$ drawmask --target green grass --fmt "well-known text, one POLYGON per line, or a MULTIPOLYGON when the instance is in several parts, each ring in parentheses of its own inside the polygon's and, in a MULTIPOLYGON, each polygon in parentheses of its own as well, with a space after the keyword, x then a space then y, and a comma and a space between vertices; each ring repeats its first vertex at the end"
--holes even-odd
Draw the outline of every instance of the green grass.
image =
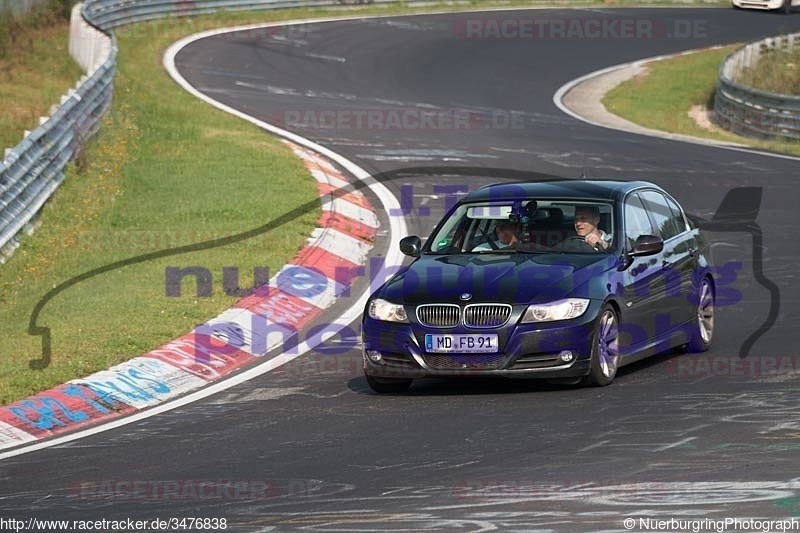
POLYGON ((717 128, 707 129, 700 127, 688 113, 695 106, 702 106, 711 110, 721 61, 740 46, 736 45, 719 49, 703 51, 649 63, 646 72, 619 85, 605 95, 602 102, 610 112, 640 125, 657 130, 742 144, 760 149, 795 155, 800 155, 800 143, 780 140, 763 141, 740 136, 717 128))
POLYGON ((719 66, 724 58, 738 47, 731 46, 720 49, 702 52, 649 63, 645 72, 621 84, 608 93, 602 101, 609 111, 641 125, 656 129, 699 136, 704 132, 689 115, 688 111, 695 105, 710 106, 713 100, 719 66))
MULTIPOLYGON (((100 132, 85 152, 80 171, 72 165, 66 181, 41 213, 42 227, 32 236, 23 237, 21 246, 0 272, 0 400, 4 404, 67 381, 106 368, 157 347, 229 307, 236 299, 222 293, 221 273, 224 266, 237 266, 242 286, 250 286, 254 266, 267 267, 275 273, 304 243, 320 212, 314 209, 280 230, 241 243, 130 266, 94 277, 72 287, 49 302, 36 324, 51 327, 53 359, 45 371, 30 371, 29 361, 40 358, 40 338, 27 335, 30 312, 48 291, 72 277, 113 262, 170 247, 199 242, 255 228, 317 198, 315 184, 298 159, 281 143, 256 128, 216 110, 190 96, 172 82, 160 66, 164 49, 178 38, 202 30, 238 24, 357 14, 397 14, 411 11, 403 5, 374 5, 354 7, 225 13, 188 19, 169 19, 118 29, 120 60, 113 107, 100 132), (165 296, 165 268, 201 266, 213 272, 215 292, 211 298, 197 298, 190 283, 184 283, 182 298, 165 296)), ((622 0, 603 2, 466 2, 414 7, 414 11, 540 5, 631 5, 643 3, 622 0)), ((77 76, 68 73, 59 95, 77 76)), ((685 4, 680 1, 656 0, 648 4, 685 4)), ((0 105, 18 96, 0 95, 0 105)), ((727 5, 722 0, 702 5, 727 5)), ((39 77, 51 73, 48 66, 39 77)))

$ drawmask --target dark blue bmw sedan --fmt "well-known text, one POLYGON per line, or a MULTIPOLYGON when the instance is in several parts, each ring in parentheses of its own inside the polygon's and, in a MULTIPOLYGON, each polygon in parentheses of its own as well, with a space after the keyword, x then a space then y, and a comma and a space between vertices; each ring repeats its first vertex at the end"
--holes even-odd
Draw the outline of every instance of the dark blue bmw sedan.
POLYGON ((611 384, 620 366, 681 345, 692 351, 708 350, 714 330, 715 287, 708 256, 708 246, 698 228, 669 193, 649 182, 565 180, 487 185, 467 195, 444 216, 425 243, 414 235, 401 240, 401 250, 416 260, 372 294, 364 312, 362 328, 364 373, 371 388, 378 392, 401 392, 418 377, 490 375, 555 379, 561 382, 602 386, 611 384))

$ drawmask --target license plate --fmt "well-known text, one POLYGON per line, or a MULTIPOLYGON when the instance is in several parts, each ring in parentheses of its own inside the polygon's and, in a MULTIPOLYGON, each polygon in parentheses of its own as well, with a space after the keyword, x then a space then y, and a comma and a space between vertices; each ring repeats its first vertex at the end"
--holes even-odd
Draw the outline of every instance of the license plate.
POLYGON ((426 334, 425 338, 426 350, 430 353, 496 353, 498 350, 498 338, 497 334, 463 334, 459 335, 437 334, 426 334))

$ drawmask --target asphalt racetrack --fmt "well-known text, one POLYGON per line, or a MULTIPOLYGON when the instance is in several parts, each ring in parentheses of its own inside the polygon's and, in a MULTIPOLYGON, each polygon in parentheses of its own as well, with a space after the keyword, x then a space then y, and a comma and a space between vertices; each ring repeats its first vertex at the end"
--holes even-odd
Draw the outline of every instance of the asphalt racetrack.
MULTIPOLYGON (((604 67, 653 56, 800 30, 800 17, 719 8, 504 11, 353 20, 226 35, 196 41, 176 56, 179 70, 197 89, 216 100, 329 147, 376 175, 402 200, 402 213, 380 213, 384 229, 390 216, 404 216, 411 232, 426 236, 452 198, 481 184, 526 176, 601 177, 651 180, 673 193, 690 213, 710 220, 726 193, 737 187, 760 187, 762 198, 757 220, 764 241, 735 226, 711 234, 718 266, 726 265, 732 277, 718 309, 714 348, 705 354, 660 356, 623 368, 611 387, 575 389, 528 381, 480 380, 421 380, 405 395, 375 396, 361 376, 359 347, 344 341, 195 404, 63 445, 6 459, 0 463, 0 506, 6 515, 76 520, 200 517, 227 519, 227 531, 491 531, 600 531, 647 530, 643 520, 778 519, 800 515, 800 449, 798 321, 800 239, 796 239, 798 160, 633 135, 581 123, 558 110, 552 95, 570 80, 604 67)), ((322 318, 329 321, 349 303, 344 300, 322 318)), ((352 296, 369 284, 369 267, 352 296)), ((372 256, 385 254, 380 233, 372 256)))

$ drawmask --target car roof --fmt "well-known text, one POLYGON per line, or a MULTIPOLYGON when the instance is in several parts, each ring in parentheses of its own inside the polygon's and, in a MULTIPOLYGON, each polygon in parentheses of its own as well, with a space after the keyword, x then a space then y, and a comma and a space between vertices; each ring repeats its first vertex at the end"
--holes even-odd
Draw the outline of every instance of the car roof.
POLYGON ((473 191, 461 199, 460 203, 492 200, 519 199, 533 197, 538 198, 618 200, 624 197, 629 191, 645 187, 661 190, 657 185, 644 181, 562 179, 558 180, 530 181, 526 182, 506 182, 487 185, 473 191))

